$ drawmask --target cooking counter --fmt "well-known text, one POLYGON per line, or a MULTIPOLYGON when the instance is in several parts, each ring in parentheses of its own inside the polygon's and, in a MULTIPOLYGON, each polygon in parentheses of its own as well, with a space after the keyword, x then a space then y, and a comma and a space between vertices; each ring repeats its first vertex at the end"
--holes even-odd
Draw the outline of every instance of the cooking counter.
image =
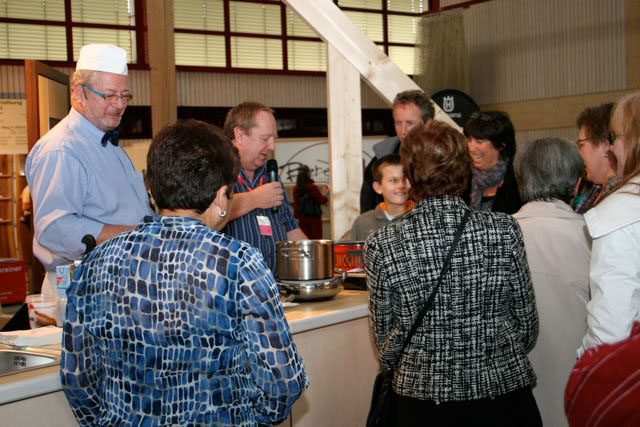
MULTIPOLYGON (((320 328, 368 317, 367 293, 362 291, 347 291, 341 292, 330 300, 315 302, 305 302, 285 308, 285 314, 292 334, 299 334, 320 328)), ((58 365, 0 377, 0 405, 61 390, 58 365)), ((59 345, 46 347, 60 349, 59 345)))

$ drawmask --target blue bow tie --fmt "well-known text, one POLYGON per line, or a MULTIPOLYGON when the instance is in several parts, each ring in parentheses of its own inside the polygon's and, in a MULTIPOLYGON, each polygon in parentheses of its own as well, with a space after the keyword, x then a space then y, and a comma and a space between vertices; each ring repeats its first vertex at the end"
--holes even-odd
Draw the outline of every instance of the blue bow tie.
POLYGON ((102 146, 105 147, 109 141, 110 142, 115 146, 118 146, 119 134, 119 128, 117 128, 106 132, 103 136, 101 142, 102 146))

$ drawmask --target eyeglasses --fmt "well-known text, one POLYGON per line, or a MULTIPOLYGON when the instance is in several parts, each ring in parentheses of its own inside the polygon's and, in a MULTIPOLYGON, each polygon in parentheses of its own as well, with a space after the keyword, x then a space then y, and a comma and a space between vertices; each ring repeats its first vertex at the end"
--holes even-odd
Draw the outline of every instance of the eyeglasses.
POLYGON ((87 88, 88 89, 95 94, 100 97, 106 102, 112 103, 118 100, 122 100, 124 103, 128 103, 134 96, 130 94, 120 95, 115 94, 111 95, 106 95, 99 92, 90 86, 86 84, 82 84, 83 88, 87 88))
POLYGON ((616 134, 612 132, 609 132, 607 136, 608 141, 610 145, 613 145, 615 142, 617 138, 616 134))
POLYGON ((495 120, 496 119, 492 116, 486 113, 478 112, 474 112, 470 115, 470 119, 474 120, 478 119, 484 122, 491 122, 495 120))
POLYGON ((593 138, 584 138, 582 139, 577 139, 574 141, 578 149, 581 149, 584 145, 585 142, 590 140, 593 138))

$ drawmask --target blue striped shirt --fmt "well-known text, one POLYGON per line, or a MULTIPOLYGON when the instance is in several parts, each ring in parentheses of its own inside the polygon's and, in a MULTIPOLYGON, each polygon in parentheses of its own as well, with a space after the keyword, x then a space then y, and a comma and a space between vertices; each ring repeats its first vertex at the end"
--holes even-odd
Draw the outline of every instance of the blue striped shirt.
MULTIPOLYGON (((283 204, 274 212, 270 209, 257 208, 246 214, 228 223, 224 231, 237 239, 242 240, 259 249, 263 255, 266 265, 276 274, 276 242, 288 240, 287 233, 299 227, 293 214, 285 191, 283 204), (272 231, 272 236, 261 235, 258 226, 257 216, 265 216, 270 220, 272 231)), ((267 182, 266 167, 262 166, 254 172, 253 180, 249 180, 242 168, 234 188, 235 193, 248 192, 267 182)))

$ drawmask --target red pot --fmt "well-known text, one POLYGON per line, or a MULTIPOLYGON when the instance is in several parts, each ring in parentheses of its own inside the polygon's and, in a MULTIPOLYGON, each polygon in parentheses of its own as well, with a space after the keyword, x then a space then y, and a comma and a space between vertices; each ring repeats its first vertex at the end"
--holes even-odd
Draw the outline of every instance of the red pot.
POLYGON ((364 259, 363 257, 364 241, 348 241, 346 242, 338 242, 334 243, 334 269, 339 270, 346 271, 358 268, 364 269, 364 259))

